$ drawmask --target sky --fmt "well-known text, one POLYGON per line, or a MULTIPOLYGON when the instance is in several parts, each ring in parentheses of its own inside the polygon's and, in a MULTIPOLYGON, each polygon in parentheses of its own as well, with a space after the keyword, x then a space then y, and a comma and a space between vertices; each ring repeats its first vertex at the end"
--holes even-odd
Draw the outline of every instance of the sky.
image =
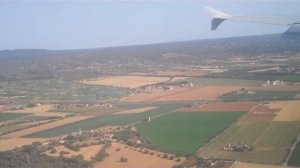
POLYGON ((72 1, 6 1, 0 0, 0 50, 9 49, 23 49, 27 48, 36 49, 72 49, 93 48, 117 46, 155 43, 179 41, 214 38, 281 33, 285 31, 288 27, 284 26, 230 22, 225 22, 215 31, 210 31, 210 17, 203 8, 209 6, 228 13, 235 14, 241 14, 291 16, 300 17, 300 1, 282 0, 265 1, 229 0, 154 0, 150 1, 136 0, 126 0, 72 1))

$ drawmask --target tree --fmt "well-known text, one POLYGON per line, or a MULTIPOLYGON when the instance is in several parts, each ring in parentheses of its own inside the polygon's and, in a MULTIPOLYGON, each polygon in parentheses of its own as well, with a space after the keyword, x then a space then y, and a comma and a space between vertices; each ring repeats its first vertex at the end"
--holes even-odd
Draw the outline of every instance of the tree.
POLYGON ((127 158, 123 157, 121 157, 120 160, 120 162, 127 162, 129 160, 127 158))

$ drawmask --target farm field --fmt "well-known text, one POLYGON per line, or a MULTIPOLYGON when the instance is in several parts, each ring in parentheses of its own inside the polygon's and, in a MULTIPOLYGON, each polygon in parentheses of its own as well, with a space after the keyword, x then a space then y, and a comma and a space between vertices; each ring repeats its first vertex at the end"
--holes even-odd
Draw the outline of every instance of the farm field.
POLYGON ((269 122, 255 122, 250 125, 244 126, 239 126, 235 124, 231 126, 223 132, 216 137, 216 138, 209 142, 206 146, 202 148, 198 151, 198 155, 202 157, 216 157, 217 152, 224 146, 229 143, 240 144, 246 144, 244 143, 250 144, 254 143, 257 137, 261 135, 264 130, 269 126, 269 122))
POLYGON ((296 166, 300 167, 300 162, 299 158, 300 154, 300 141, 298 141, 298 142, 291 156, 291 157, 288 162, 288 165, 292 166, 296 166))
POLYGON ((254 122, 269 122, 273 120, 276 115, 277 114, 269 113, 255 113, 251 112, 253 113, 248 113, 241 118, 238 122, 237 124, 240 125, 248 125, 253 123, 254 122))
POLYGON ((225 159, 232 159, 240 161, 249 162, 271 164, 281 164, 284 160, 288 153, 288 150, 291 146, 293 141, 296 137, 299 131, 300 127, 299 122, 253 122, 252 124, 244 126, 235 125, 228 129, 211 142, 206 146, 199 151, 199 156, 204 156, 220 158, 225 159), (254 147, 254 150, 250 152, 239 152, 223 151, 219 149, 230 143, 235 144, 247 144, 254 147))
POLYGON ((35 107, 30 108, 26 108, 19 110, 8 111, 7 113, 25 113, 23 114, 29 113, 33 115, 34 116, 63 116, 61 117, 68 115, 68 113, 55 112, 51 112, 52 110, 52 105, 50 104, 47 104, 43 105, 35 107))
POLYGON ((217 111, 217 112, 221 110, 224 111, 243 111, 247 112, 249 111, 256 106, 257 103, 253 102, 217 102, 215 103, 203 104, 199 106, 190 107, 179 109, 178 110, 178 111, 189 112, 212 112, 217 111))
POLYGON ((110 76, 108 77, 102 77, 94 79, 86 80, 82 81, 81 83, 93 85, 100 85, 117 87, 130 88, 135 88, 146 85, 154 84, 158 83, 165 82, 171 79, 170 77, 159 77, 141 76, 110 76))
POLYGON ((38 114, 50 111, 51 109, 51 105, 50 105, 47 104, 43 105, 35 107, 30 108, 26 108, 19 110, 15 110, 16 112, 23 113, 31 113, 38 114))
POLYGON ((292 85, 279 85, 271 86, 263 87, 265 86, 255 87, 251 87, 247 89, 251 90, 255 90, 268 91, 299 91, 300 89, 300 85, 298 84, 294 84, 292 85))
POLYGON ((147 122, 138 124, 136 126, 141 135, 149 141, 152 145, 161 150, 174 153, 181 154, 191 154, 204 145, 212 138, 222 131, 227 127, 233 122, 243 115, 245 113, 239 112, 221 112, 209 113, 211 112, 196 113, 176 112, 151 120, 151 122, 147 122))
POLYGON ((17 118, 26 116, 32 114, 30 113, 13 113, 5 112, 1 112, 0 115, 0 122, 2 122, 10 120, 17 119, 17 118))
MULTIPOLYGON (((161 168, 172 168, 173 166, 178 164, 182 162, 178 162, 164 158, 158 157, 157 154, 163 155, 163 153, 155 151, 153 151, 154 153, 153 155, 145 154, 132 150, 134 149, 125 148, 124 145, 117 143, 112 143, 112 145, 108 150, 109 157, 104 159, 104 161, 96 163, 94 167, 97 168, 109 167, 110 168, 131 168, 135 167, 152 168, 156 168, 154 167, 161 168), (128 161, 126 162, 120 162, 120 157, 124 157, 128 159, 128 161), (117 149, 121 149, 118 152, 117 149)), ((149 150, 150 152, 153 150, 149 150)))
POLYGON ((279 101, 277 102, 272 102, 270 103, 270 107, 276 108, 280 108, 281 109, 278 113, 276 117, 275 116, 274 121, 300 121, 300 101, 279 101))
POLYGON ((299 92, 291 91, 255 91, 255 93, 254 94, 240 93, 235 93, 224 95, 220 97, 221 100, 230 101, 259 101, 278 100, 289 100, 294 99, 299 92))
POLYGON ((152 90, 148 92, 138 93, 127 97, 121 100, 124 102, 139 102, 160 101, 189 101, 193 100, 210 99, 217 99, 217 97, 223 94, 234 91, 237 91, 241 89, 240 87, 193 87, 191 88, 175 88, 172 90, 165 91, 160 89, 152 90))
POLYGON ((268 74, 264 74, 254 73, 249 76, 247 76, 247 79, 260 80, 282 80, 288 82, 299 82, 300 80, 300 75, 282 75, 268 74))
POLYGON ((265 81, 255 80, 237 79, 221 78, 206 78, 202 77, 198 78, 193 77, 191 78, 185 79, 197 85, 206 86, 232 86, 247 87, 262 86, 262 85, 264 82, 265 81))
POLYGON ((265 130, 256 140, 254 143, 254 146, 265 148, 269 148, 286 149, 290 147, 297 136, 299 131, 300 131, 300 122, 281 122, 275 121, 277 122, 271 122, 271 123, 265 130))
POLYGON ((274 165, 260 164, 251 163, 241 162, 235 162, 235 163, 232 168, 289 168, 286 166, 278 166, 274 165))
POLYGON ((119 111, 113 114, 127 114, 136 113, 140 113, 155 109, 158 107, 141 107, 143 108, 139 108, 127 110, 119 111))
POLYGON ((80 129, 93 129, 101 127, 110 126, 122 126, 139 122, 141 122, 145 119, 149 117, 152 117, 166 113, 168 113, 176 109, 182 105, 178 104, 180 105, 172 104, 165 104, 167 105, 163 105, 156 109, 141 113, 123 114, 113 114, 105 116, 94 117, 80 121, 72 123, 67 124, 50 129, 39 132, 29 135, 27 136, 29 137, 46 138, 59 136, 76 131, 80 129))
POLYGON ((37 132, 53 128, 60 126, 78 121, 88 119, 86 118, 90 118, 90 116, 73 116, 75 117, 70 117, 60 120, 44 124, 34 127, 33 127, 18 131, 8 134, 7 133, 4 137, 16 138, 17 137, 23 137, 37 132))
POLYGON ((155 72, 155 75, 158 76, 180 76, 193 77, 197 77, 206 75, 210 73, 210 71, 202 70, 195 71, 189 70, 181 70, 183 71, 176 70, 172 70, 170 71, 159 71, 155 72))

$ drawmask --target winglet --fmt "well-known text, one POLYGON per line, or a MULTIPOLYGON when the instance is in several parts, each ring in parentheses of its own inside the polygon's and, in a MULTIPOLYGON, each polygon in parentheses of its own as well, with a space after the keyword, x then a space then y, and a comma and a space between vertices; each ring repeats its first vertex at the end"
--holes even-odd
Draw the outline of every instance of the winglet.
POLYGON ((207 11, 211 16, 213 18, 211 22, 211 30, 216 30, 221 23, 227 19, 230 15, 226 13, 220 11, 212 8, 210 7, 205 7, 205 8, 207 11))

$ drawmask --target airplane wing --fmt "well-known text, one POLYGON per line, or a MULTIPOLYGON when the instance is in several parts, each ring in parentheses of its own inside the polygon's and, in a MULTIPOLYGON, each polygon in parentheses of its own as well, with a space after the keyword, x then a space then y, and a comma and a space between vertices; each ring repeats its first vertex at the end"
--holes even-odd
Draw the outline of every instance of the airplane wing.
POLYGON ((281 25, 290 26, 290 28, 284 33, 290 33, 294 34, 295 33, 299 34, 300 32, 300 18, 288 17, 267 16, 244 15, 231 15, 220 11, 209 7, 205 7, 205 8, 212 17, 211 26, 211 30, 216 30, 223 21, 227 20, 231 21, 246 22, 261 23, 266 24, 281 25))

